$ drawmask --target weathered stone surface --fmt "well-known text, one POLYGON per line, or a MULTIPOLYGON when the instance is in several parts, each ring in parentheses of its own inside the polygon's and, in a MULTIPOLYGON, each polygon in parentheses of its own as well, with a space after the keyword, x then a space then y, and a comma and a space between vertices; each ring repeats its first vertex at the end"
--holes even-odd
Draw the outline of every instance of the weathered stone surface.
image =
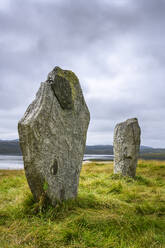
POLYGON ((131 118, 133 119, 128 119, 127 121, 117 124, 114 131, 114 173, 118 173, 124 175, 122 176, 127 176, 134 177, 136 174, 136 169, 139 151, 140 145, 140 135, 141 133, 137 118, 131 118))
POLYGON ((78 79, 73 72, 55 67, 53 71, 49 73, 47 80, 41 84, 40 88, 36 96, 36 98, 28 108, 18 125, 21 149, 23 154, 24 166, 27 179, 31 190, 36 200, 40 200, 41 196, 46 195, 53 205, 56 205, 56 202, 71 198, 75 198, 77 194, 79 180, 86 140, 86 135, 90 118, 90 114, 86 105, 78 79))

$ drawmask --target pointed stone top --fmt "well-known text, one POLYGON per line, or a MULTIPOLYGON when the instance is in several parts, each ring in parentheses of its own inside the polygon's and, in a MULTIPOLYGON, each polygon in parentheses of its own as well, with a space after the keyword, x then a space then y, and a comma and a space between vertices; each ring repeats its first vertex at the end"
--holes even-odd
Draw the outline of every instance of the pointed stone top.
POLYGON ((127 119, 126 122, 128 124, 135 123, 133 122, 138 122, 138 119, 136 118, 129 118, 131 119, 127 119))
POLYGON ((76 77, 75 73, 70 70, 64 70, 62 69, 58 66, 56 66, 48 75, 47 81, 54 81, 56 75, 57 75, 64 78, 70 82, 71 83, 77 83, 79 81, 77 75, 76 77))
POLYGON ((47 83, 48 81, 51 85, 53 91, 60 104, 63 109, 73 109, 74 103, 74 101, 76 97, 76 86, 78 85, 79 81, 76 75, 70 70, 64 70, 57 66, 48 74, 47 83))

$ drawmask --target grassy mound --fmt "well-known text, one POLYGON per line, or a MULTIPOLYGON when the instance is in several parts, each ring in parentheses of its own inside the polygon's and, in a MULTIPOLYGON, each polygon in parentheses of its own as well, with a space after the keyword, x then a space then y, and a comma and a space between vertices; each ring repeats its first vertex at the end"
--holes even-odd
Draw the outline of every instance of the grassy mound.
POLYGON ((160 248, 165 247, 165 162, 149 161, 139 161, 137 172, 137 176, 134 180, 130 178, 120 178, 112 173, 113 167, 113 163, 90 163, 84 165, 81 174, 79 189, 79 193, 77 199, 60 204, 55 208, 38 203, 35 203, 28 187, 23 171, 0 171, 0 248, 48 248, 60 248, 64 247, 73 248, 103 247, 108 248, 160 248))

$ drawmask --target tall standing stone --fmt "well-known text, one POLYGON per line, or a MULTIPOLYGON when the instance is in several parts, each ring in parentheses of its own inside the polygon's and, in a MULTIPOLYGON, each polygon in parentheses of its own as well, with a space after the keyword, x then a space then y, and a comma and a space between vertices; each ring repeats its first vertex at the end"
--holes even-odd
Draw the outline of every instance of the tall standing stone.
POLYGON ((64 70, 56 66, 48 75, 48 77, 46 81, 42 83, 37 93, 36 98, 28 108, 23 117, 19 122, 18 127, 21 148, 23 156, 25 172, 29 186, 34 196, 35 200, 40 200, 42 195, 46 195, 52 204, 52 205, 56 205, 57 201, 60 201, 76 197, 79 183, 79 179, 86 141, 86 135, 90 118, 90 115, 86 104, 83 95, 78 79, 72 71, 64 70))
POLYGON ((114 173, 116 174, 120 174, 124 176, 126 176, 135 177, 136 173, 136 169, 139 152, 140 144, 140 135, 141 133, 137 118, 131 118, 133 119, 128 119, 127 121, 117 124, 114 131, 114 173))

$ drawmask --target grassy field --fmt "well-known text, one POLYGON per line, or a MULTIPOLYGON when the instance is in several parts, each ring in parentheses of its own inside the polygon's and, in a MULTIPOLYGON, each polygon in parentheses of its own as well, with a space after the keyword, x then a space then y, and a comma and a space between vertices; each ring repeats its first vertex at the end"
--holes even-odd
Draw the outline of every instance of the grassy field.
POLYGON ((75 248, 101 247, 110 248, 160 248, 165 247, 165 162, 151 161, 139 161, 136 178, 133 180, 129 178, 121 178, 113 175, 113 163, 99 163, 95 162, 84 165, 81 173, 78 198, 74 201, 69 201, 59 205, 55 208, 48 206, 44 208, 41 205, 34 202, 26 181, 23 171, 0 171, 0 248, 57 248, 64 248, 62 247, 75 248))

